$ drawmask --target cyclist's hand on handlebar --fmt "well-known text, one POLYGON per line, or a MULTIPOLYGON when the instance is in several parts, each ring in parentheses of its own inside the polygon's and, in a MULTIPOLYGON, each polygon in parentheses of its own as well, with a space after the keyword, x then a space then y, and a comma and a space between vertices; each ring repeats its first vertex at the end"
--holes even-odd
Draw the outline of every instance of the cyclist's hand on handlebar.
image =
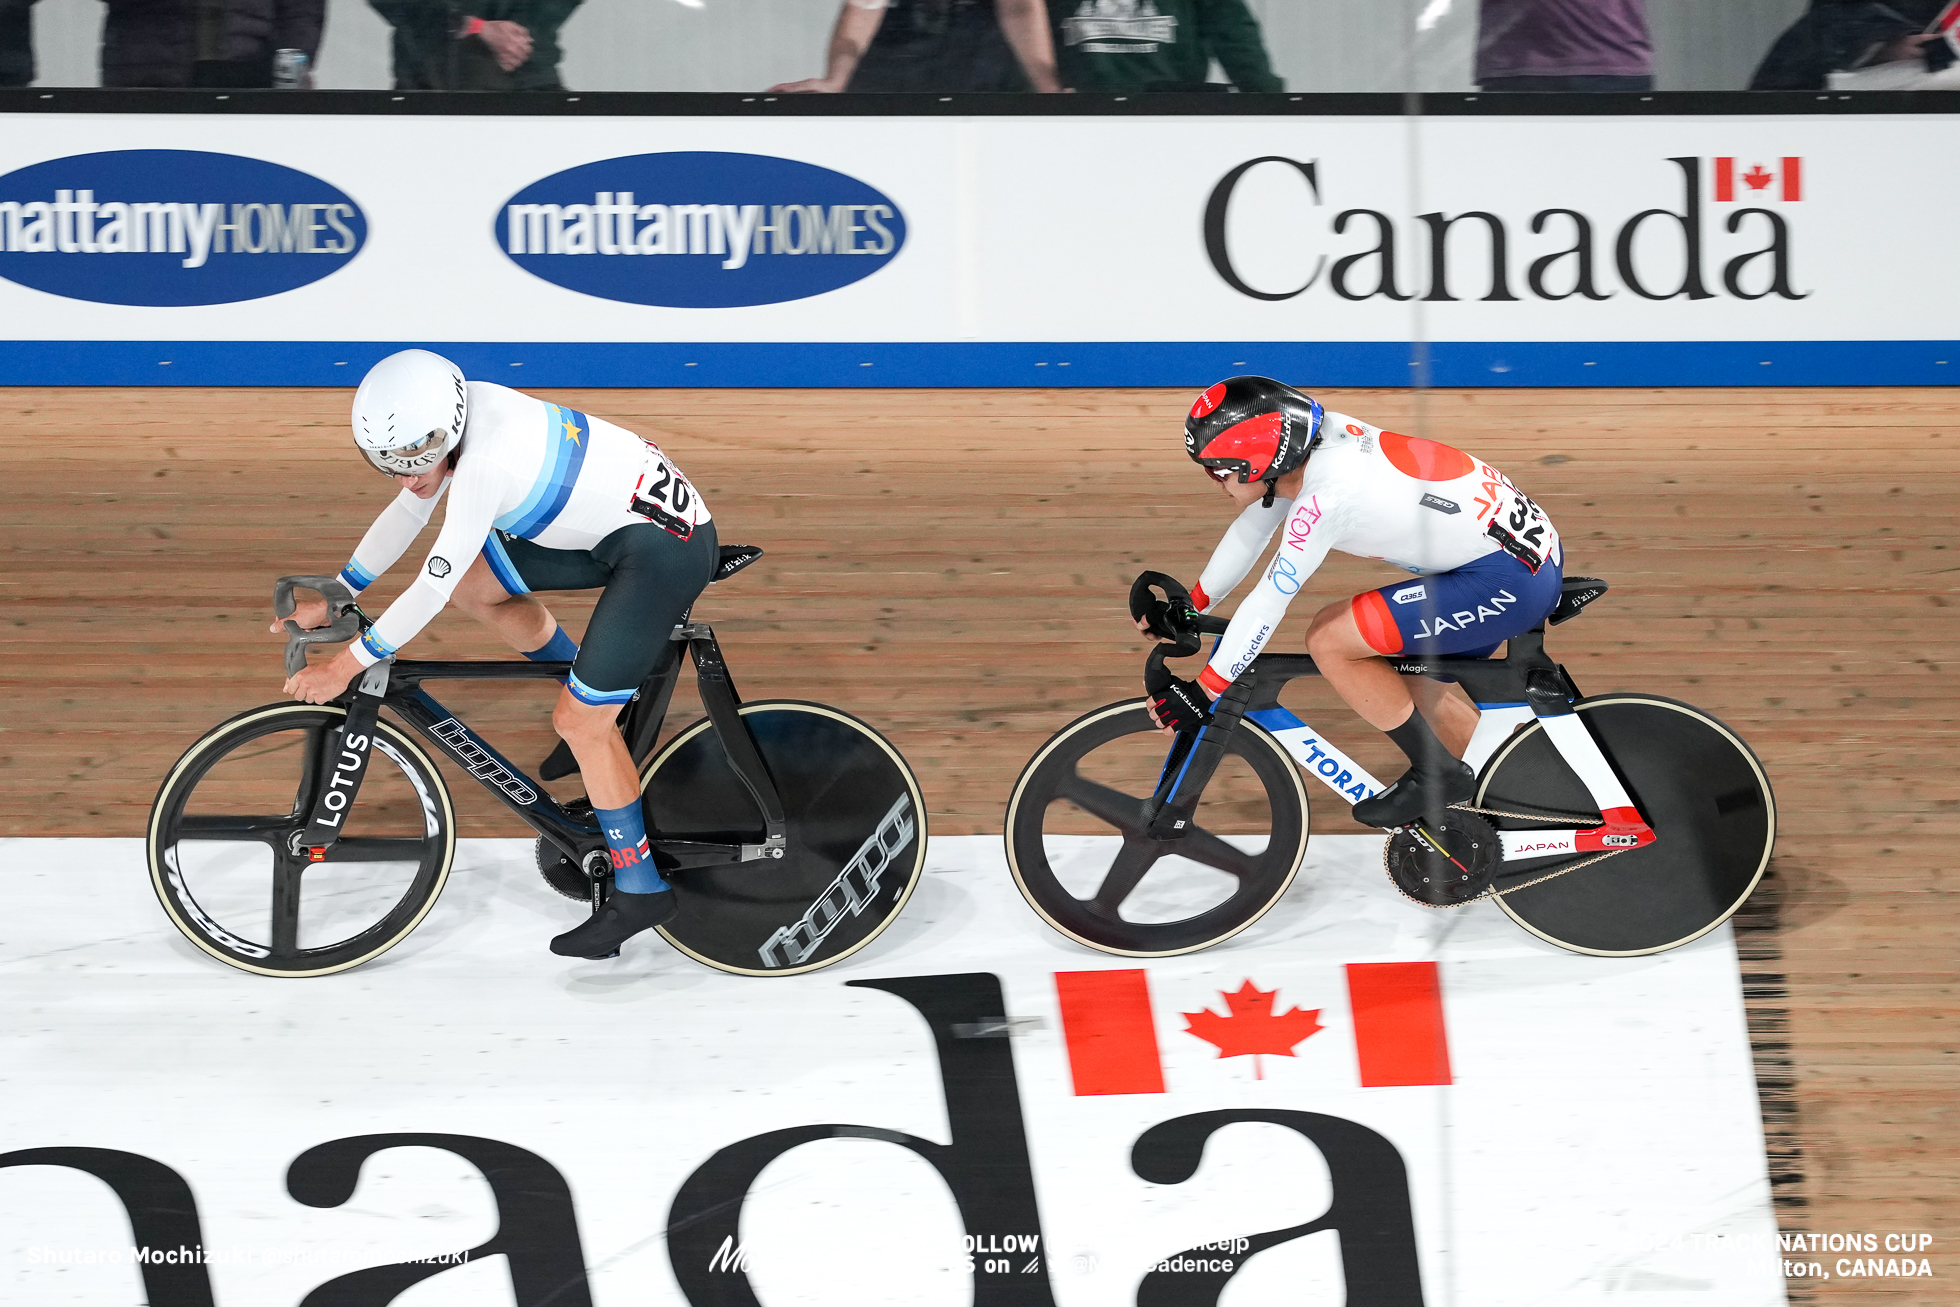
POLYGON ((350 651, 345 648, 325 663, 311 664, 286 680, 283 690, 301 702, 316 704, 326 703, 345 692, 349 684, 363 669, 350 651))
POLYGON ((1148 689, 1145 708, 1153 724, 1166 733, 1197 730, 1211 720, 1211 699, 1207 691, 1195 681, 1172 677, 1163 686, 1148 689))
POLYGON ((276 615, 269 628, 272 633, 285 634, 283 620, 292 620, 304 631, 327 626, 330 622, 329 605, 325 599, 299 600, 290 619, 280 619, 276 615))

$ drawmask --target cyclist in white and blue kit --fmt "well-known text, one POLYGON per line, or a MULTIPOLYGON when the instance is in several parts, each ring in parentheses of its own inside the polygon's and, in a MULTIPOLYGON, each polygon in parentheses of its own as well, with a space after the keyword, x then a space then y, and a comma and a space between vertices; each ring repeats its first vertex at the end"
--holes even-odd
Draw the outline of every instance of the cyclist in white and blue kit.
MULTIPOLYGON (((407 350, 385 358, 368 373, 354 399, 355 442, 373 465, 403 486, 361 540, 340 577, 358 596, 401 557, 448 494, 442 527, 416 578, 363 636, 326 663, 310 666, 289 679, 285 689, 303 702, 322 703, 337 697, 363 669, 403 647, 447 604, 464 610, 532 660, 572 660, 571 671, 553 712, 553 725, 575 757, 612 855, 616 892, 590 920, 551 941, 553 951, 566 956, 605 957, 627 937, 671 918, 676 899, 651 862, 633 763, 615 723, 617 715, 668 648, 669 634, 711 579, 718 555, 715 527, 702 497, 658 447, 612 423, 490 383, 467 381, 453 363, 425 350, 407 350), (602 589, 581 647, 573 642, 533 591, 602 589)), ((303 628, 326 624, 325 601, 312 601, 294 615, 303 628)))

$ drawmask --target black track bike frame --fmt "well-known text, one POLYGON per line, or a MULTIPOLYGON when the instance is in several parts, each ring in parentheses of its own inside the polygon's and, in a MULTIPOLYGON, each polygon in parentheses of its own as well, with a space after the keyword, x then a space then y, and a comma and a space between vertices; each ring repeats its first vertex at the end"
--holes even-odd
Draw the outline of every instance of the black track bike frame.
MULTIPOLYGON (((1156 840, 1178 839, 1188 827, 1200 799, 1245 714, 1277 707, 1279 691, 1292 679, 1321 674, 1310 654, 1261 654, 1215 701, 1211 721, 1199 731, 1179 733, 1167 758, 1157 786, 1146 807, 1146 830, 1156 840)), ((1543 625, 1509 639, 1504 659, 1451 657, 1387 658, 1389 665, 1402 675, 1456 679, 1476 701, 1526 701, 1538 714, 1570 712, 1569 704, 1581 696, 1570 675, 1545 652, 1543 625)), ((1160 645, 1149 654, 1152 671, 1161 668, 1164 658, 1196 655, 1202 646, 1195 637, 1177 643, 1160 645)), ((1197 635, 1222 635, 1228 623, 1224 618, 1200 617, 1193 623, 1197 635)))
MULTIPOLYGON (((785 819, 780 797, 740 712, 741 701, 711 627, 702 623, 684 623, 673 630, 667 652, 622 711, 620 726, 636 768, 643 766, 659 736, 680 670, 679 646, 686 645, 696 665, 700 697, 732 771, 754 798, 762 829, 758 840, 753 831, 718 833, 713 841, 650 838, 656 866, 664 872, 778 857, 785 846, 785 819)), ((565 661, 389 660, 375 708, 383 706, 448 757, 576 865, 607 845, 595 817, 560 805, 533 779, 427 692, 424 681, 563 679, 572 666, 565 661)), ((365 677, 342 698, 353 722, 365 695, 360 687, 380 678, 365 677)), ((324 806, 331 790, 322 789, 315 803, 316 824, 338 824, 324 806)))

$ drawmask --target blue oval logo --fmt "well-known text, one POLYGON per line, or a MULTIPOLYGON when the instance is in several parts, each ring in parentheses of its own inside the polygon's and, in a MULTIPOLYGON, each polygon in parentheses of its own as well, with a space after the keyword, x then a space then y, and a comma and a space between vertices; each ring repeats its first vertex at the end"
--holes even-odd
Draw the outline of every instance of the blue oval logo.
POLYGON ((671 152, 614 158, 572 168, 538 181, 511 197, 495 221, 495 235, 501 249, 523 269, 566 289, 617 301, 668 307, 734 307, 778 303, 818 295, 861 280, 889 263, 905 242, 906 223, 896 203, 876 189, 847 175, 806 163, 769 156, 713 152, 671 152))
POLYGON ((228 303, 270 296, 312 283, 345 266, 366 241, 367 220, 359 207, 341 190, 304 172, 252 158, 199 151, 131 150, 77 155, 35 164, 0 177, 0 277, 50 294, 107 304, 173 307, 228 303))

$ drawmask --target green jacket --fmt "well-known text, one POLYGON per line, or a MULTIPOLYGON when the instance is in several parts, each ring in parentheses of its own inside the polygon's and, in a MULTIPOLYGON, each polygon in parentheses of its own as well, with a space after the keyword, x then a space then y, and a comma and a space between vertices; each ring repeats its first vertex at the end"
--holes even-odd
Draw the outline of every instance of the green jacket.
POLYGON ((1232 83, 1243 91, 1281 92, 1284 84, 1272 71, 1257 22, 1242 0, 1050 0, 1059 70, 1063 84, 1081 91, 1114 92, 1197 89, 1205 83, 1209 62, 1215 57, 1232 83))
POLYGON ((393 51, 397 90, 562 90, 557 66, 562 56, 556 36, 581 0, 369 0, 371 7, 394 26, 393 51), (470 17, 515 22, 527 28, 534 46, 528 61, 505 74, 480 38, 456 38, 454 33, 470 17))

